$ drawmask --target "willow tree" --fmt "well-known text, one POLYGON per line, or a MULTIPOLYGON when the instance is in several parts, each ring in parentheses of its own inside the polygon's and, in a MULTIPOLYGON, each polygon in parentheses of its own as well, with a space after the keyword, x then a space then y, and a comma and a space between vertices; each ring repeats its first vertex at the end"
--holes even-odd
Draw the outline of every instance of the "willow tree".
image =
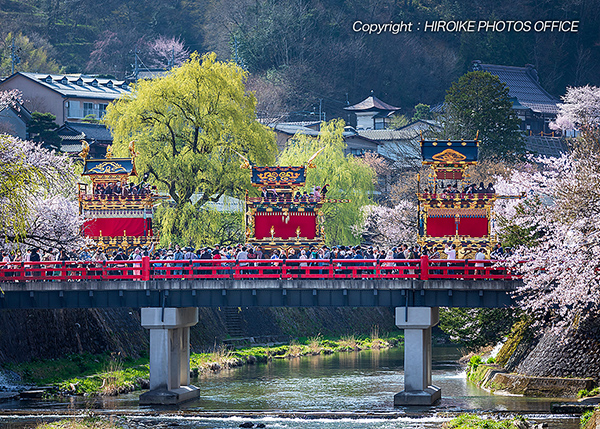
POLYGON ((344 153, 346 146, 343 136, 344 124, 343 120, 333 120, 327 123, 322 123, 320 135, 316 138, 304 135, 296 135, 280 155, 278 165, 305 165, 310 157, 322 148, 324 148, 312 163, 316 166, 307 170, 306 186, 308 189, 329 184, 326 198, 331 199, 349 199, 350 203, 326 203, 323 207, 327 243, 340 244, 358 244, 362 235, 352 227, 362 223, 363 214, 360 210, 362 206, 373 204, 372 197, 375 174, 372 168, 361 159, 344 153))
MULTIPOLYGON (((127 155, 130 140, 135 140, 136 166, 140 175, 148 174, 150 181, 169 194, 174 203, 172 207, 162 207, 158 216, 164 241, 178 241, 195 221, 198 211, 209 202, 217 202, 224 194, 240 198, 250 185, 250 174, 241 174, 239 152, 257 165, 268 165, 273 162, 276 151, 273 132, 256 121, 255 112, 256 101, 254 95, 246 91, 245 84, 247 73, 232 62, 218 62, 214 53, 201 56, 194 52, 188 61, 159 78, 139 81, 133 86, 131 95, 117 101, 108 107, 105 121, 112 131, 116 154, 127 155), (194 206, 191 211, 186 205, 194 206)), ((185 244, 201 244, 196 240, 189 238, 185 244)))

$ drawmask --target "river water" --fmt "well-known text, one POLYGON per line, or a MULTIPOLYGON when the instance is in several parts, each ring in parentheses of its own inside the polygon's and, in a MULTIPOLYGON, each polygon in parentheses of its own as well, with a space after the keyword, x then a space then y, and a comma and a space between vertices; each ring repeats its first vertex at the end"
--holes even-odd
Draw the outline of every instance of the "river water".
POLYGON ((310 427, 319 429, 342 428, 378 429, 399 428, 439 428, 443 422, 460 412, 478 412, 489 415, 521 414, 538 422, 547 422, 550 428, 573 429, 578 428, 578 417, 550 415, 550 403, 567 400, 563 398, 541 399, 492 395, 467 382, 463 368, 456 363, 460 355, 455 347, 433 347, 433 383, 442 388, 442 400, 438 405, 431 407, 393 407, 393 395, 403 389, 403 349, 374 350, 290 359, 275 360, 267 364, 251 365, 202 376, 193 383, 202 388, 201 399, 182 405, 176 410, 158 410, 137 406, 138 393, 100 400, 85 398, 73 398, 64 401, 28 400, 0 403, 0 427, 21 428, 41 419, 53 419, 54 413, 81 413, 91 409, 104 413, 126 414, 131 421, 148 426, 165 425, 199 429, 236 428, 243 422, 264 423, 267 428, 293 429, 310 427), (21 415, 10 416, 11 410, 21 415))

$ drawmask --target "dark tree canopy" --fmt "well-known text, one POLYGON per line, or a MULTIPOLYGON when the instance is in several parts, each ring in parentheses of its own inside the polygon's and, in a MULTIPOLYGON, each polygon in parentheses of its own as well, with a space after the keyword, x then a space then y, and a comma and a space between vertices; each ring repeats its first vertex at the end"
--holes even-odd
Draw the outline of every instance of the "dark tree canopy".
POLYGON ((509 96, 509 89, 498 77, 484 71, 474 71, 464 75, 448 89, 445 100, 444 113, 442 118, 443 130, 443 137, 450 139, 474 139, 478 132, 481 143, 480 150, 480 158, 492 158, 513 159, 524 154, 525 150, 524 141, 520 131, 520 120, 514 112, 509 96))
POLYGON ((56 117, 50 113, 32 112, 31 119, 28 124, 28 131, 31 136, 33 141, 41 143, 44 148, 58 150, 61 146, 61 140, 56 130, 60 127, 55 123, 56 117))

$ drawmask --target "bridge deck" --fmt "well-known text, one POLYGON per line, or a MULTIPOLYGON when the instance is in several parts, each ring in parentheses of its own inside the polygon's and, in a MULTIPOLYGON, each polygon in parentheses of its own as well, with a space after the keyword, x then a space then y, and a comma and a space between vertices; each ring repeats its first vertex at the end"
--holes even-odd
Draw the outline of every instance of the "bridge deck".
POLYGON ((518 278, 492 261, 437 260, 432 262, 425 257, 418 260, 264 260, 253 262, 249 267, 245 261, 207 260, 181 261, 150 261, 147 257, 140 261, 74 262, 17 263, 0 270, 0 309, 26 308, 159 307, 224 307, 279 306, 307 307, 318 306, 386 306, 390 307, 409 306, 503 307, 513 304, 510 294, 522 283, 518 278), (484 263, 484 267, 474 265, 484 263))

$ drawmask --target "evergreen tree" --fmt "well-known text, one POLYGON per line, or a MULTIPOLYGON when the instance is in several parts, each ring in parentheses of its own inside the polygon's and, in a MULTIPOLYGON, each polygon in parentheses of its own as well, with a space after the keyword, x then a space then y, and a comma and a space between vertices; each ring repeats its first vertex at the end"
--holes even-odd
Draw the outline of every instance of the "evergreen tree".
POLYGON ((44 148, 59 150, 61 146, 61 139, 57 133, 58 125, 55 121, 56 120, 56 116, 50 113, 32 112, 31 119, 28 124, 28 132, 32 138, 33 141, 41 143, 44 148))
POLYGON ((442 118, 442 137, 449 139, 474 139, 478 132, 481 143, 480 149, 480 157, 489 158, 514 159, 524 154, 525 150, 524 140, 520 131, 520 120, 512 109, 512 104, 509 98, 509 89, 498 77, 487 72, 475 71, 464 75, 448 89, 445 99, 444 114, 442 118))

